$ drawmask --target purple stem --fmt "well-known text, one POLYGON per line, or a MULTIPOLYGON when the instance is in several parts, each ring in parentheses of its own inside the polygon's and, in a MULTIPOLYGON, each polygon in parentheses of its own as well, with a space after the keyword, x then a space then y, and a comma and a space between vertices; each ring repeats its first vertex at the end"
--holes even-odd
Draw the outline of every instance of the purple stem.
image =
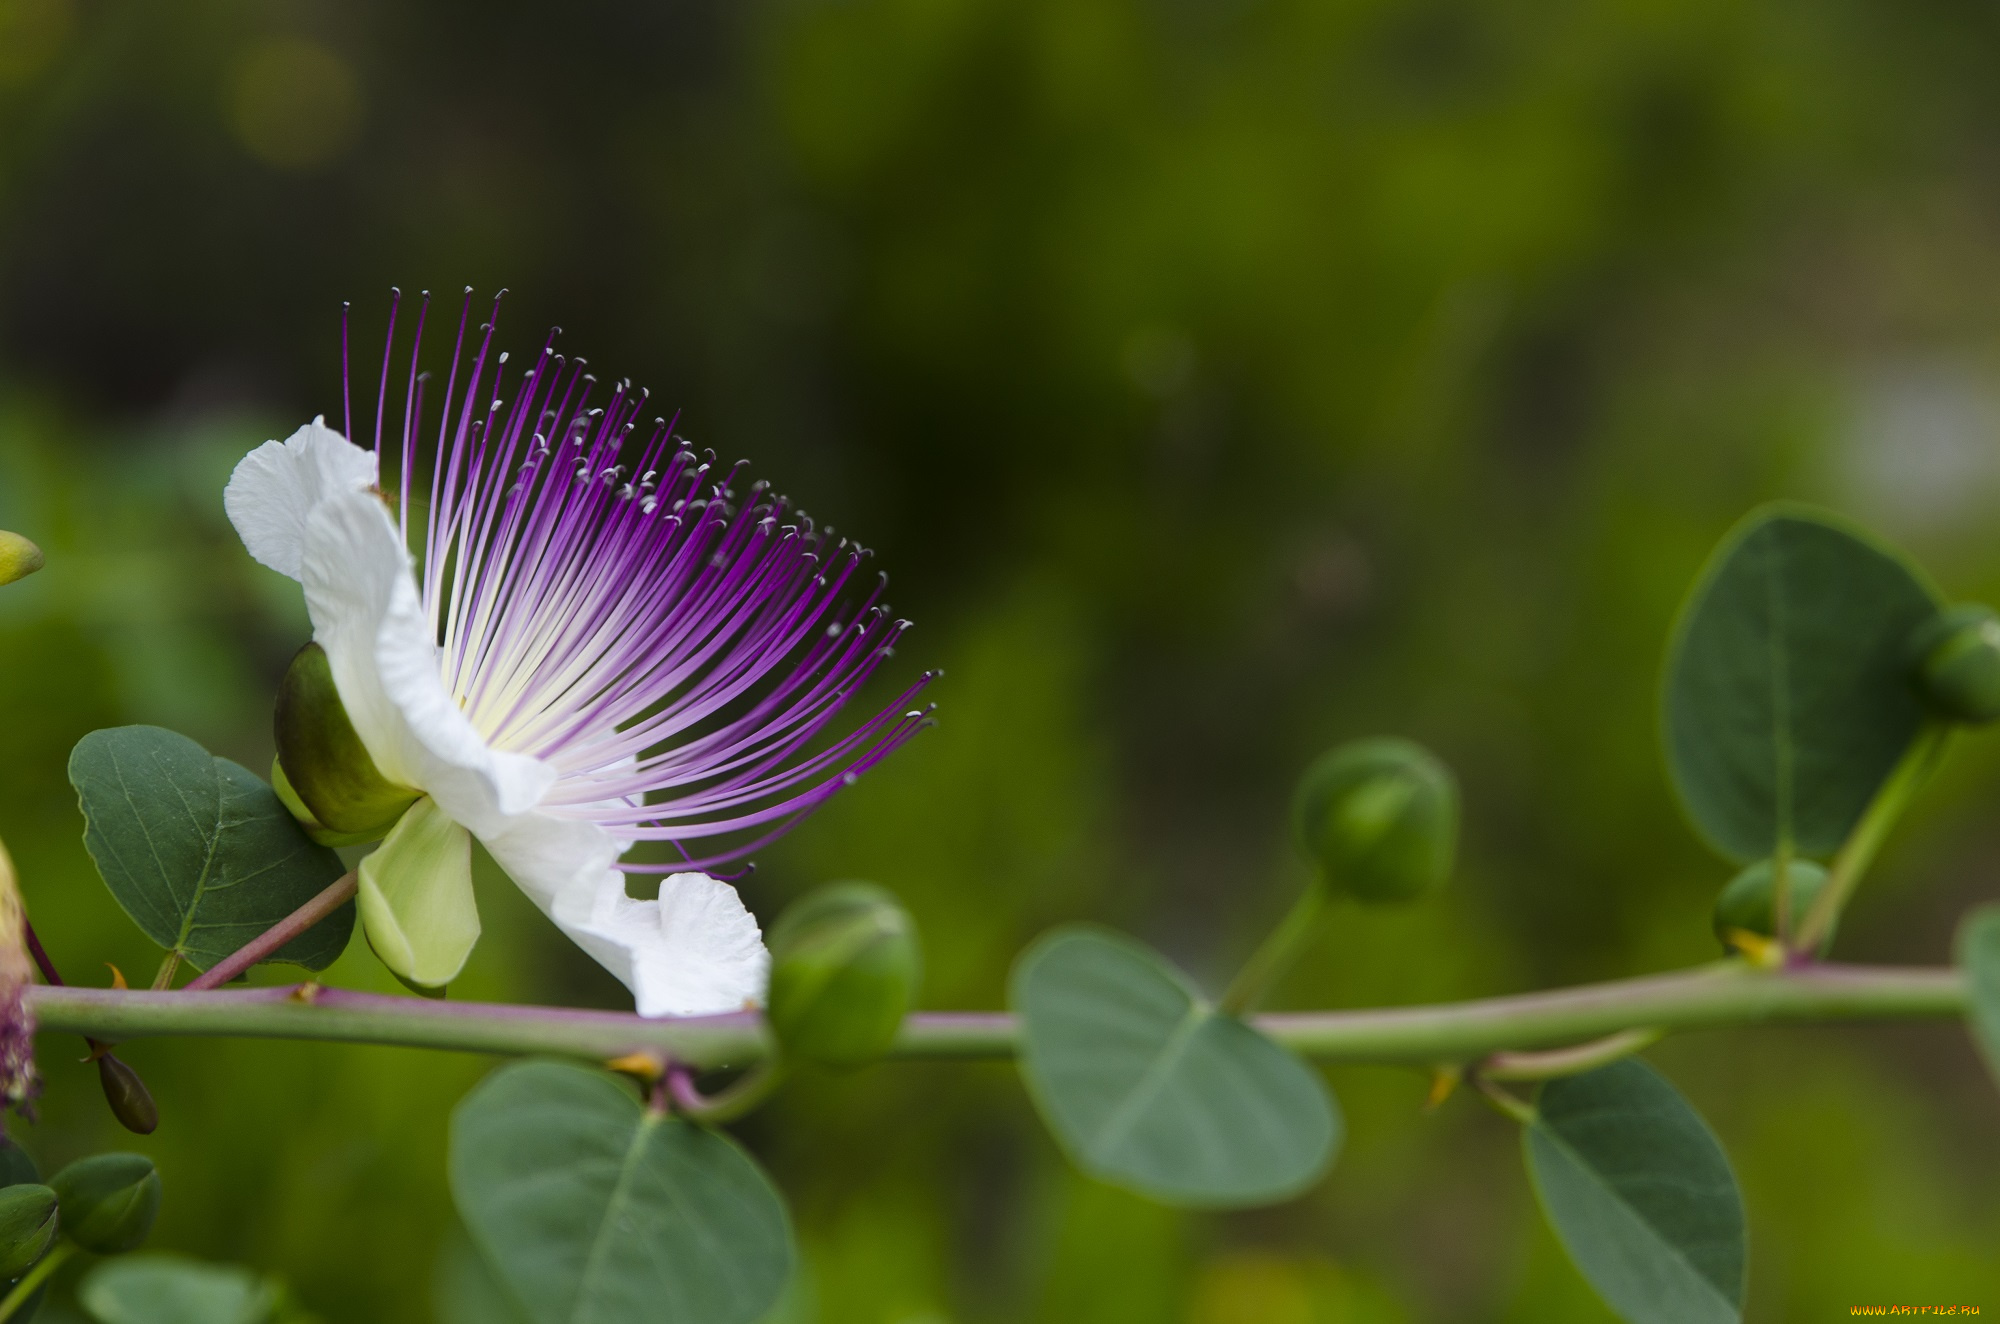
POLYGON ((22 924, 26 943, 36 964, 46 981, 53 986, 64 986, 64 981, 56 970, 41 943, 31 923, 24 914, 22 924))
POLYGON ((354 896, 358 889, 358 874, 354 871, 349 871, 305 904, 184 986, 184 992, 216 988, 244 972, 317 923, 354 896))

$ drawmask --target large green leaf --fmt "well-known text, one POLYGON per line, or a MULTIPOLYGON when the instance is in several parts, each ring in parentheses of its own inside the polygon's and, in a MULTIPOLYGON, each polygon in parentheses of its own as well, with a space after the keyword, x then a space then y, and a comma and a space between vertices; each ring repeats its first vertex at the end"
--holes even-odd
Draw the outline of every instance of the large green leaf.
MULTIPOLYGON (((68 769, 86 820, 85 843, 115 898, 147 936, 205 970, 278 922, 337 880, 344 870, 337 854, 312 842, 265 782, 232 761, 212 757, 193 741, 159 727, 131 726, 93 732, 77 744, 68 769)), ((356 911, 351 901, 277 951, 272 959, 321 970, 341 954, 351 935, 356 911)))
POLYGON ((267 1324, 277 1305, 276 1285, 247 1268, 210 1264, 167 1253, 149 1253, 112 1259, 99 1264, 80 1282, 78 1300, 98 1324, 267 1324))
POLYGON ((1744 1210, 1728 1159, 1708 1126, 1671 1084, 1642 1062, 1629 1059, 1545 1086, 1523 1138, 1527 1162, 1540 1203, 1573 1262, 1612 1308, 1632 1324, 1733 1324, 1741 1318, 1747 1259, 1744 1210))
POLYGON ((1996 1083, 2000 1085, 2000 904, 1988 904, 1975 909, 1961 922, 1956 941, 1957 960, 1966 984, 1966 1017, 1974 1039, 1996 1083))
POLYGON ((1326 1170, 1341 1140, 1341 1117, 1321 1078, 1296 1057, 1236 1018, 1220 1014, 1166 961, 1144 945, 1107 930, 1075 925, 1046 935, 1023 955, 1012 977, 1011 1000, 1022 1021, 1021 1068, 1042 1115, 1077 1167, 1091 1175, 1170 1204, 1200 1207, 1244 1206, 1275 1202, 1305 1190, 1326 1170))
POLYGON ((456 1109, 451 1133, 450 1176, 457 1207, 483 1256, 535 1324, 751 1324, 777 1301, 793 1272, 795 1257, 789 1219, 780 1198, 753 1160, 727 1136, 640 1108, 627 1087, 604 1074, 557 1063, 531 1062, 504 1066, 475 1089, 456 1109))
POLYGON ((1941 608, 1935 593, 1907 560, 1833 517, 1792 505, 1765 507, 1747 517, 1720 545, 1686 604, 1671 647, 1665 676, 1664 731, 1672 780, 1694 824, 1715 848, 1741 863, 1772 856, 1786 848, 1821 858, 1836 850, 1918 732, 1924 714, 1910 680, 1910 636, 1941 608))

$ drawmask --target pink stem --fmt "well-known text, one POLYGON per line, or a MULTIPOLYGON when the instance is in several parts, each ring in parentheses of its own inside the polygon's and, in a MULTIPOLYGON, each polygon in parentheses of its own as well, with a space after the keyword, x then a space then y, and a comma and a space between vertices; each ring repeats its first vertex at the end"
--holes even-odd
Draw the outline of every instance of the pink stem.
POLYGON ((358 873, 349 871, 291 914, 184 986, 184 991, 213 989, 227 982, 256 964, 317 923, 354 896, 358 889, 358 873))

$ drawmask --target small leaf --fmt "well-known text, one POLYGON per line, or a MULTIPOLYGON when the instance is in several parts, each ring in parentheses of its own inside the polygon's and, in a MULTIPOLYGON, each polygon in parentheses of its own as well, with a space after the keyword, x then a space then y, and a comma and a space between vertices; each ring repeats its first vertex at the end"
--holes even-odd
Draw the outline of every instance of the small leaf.
POLYGON ((1942 607, 1936 594, 1905 559, 1832 517, 1792 505, 1754 511, 1719 546, 1684 608, 1670 651, 1665 680, 1664 731, 1672 779, 1693 824, 1719 852, 1742 864, 1790 850, 1823 858, 1836 850, 1918 732, 1925 713, 1912 682, 1911 637, 1942 607))
MULTIPOLYGON (((245 768, 210 755, 192 740, 157 727, 130 726, 93 732, 77 744, 68 769, 86 819, 85 844, 118 903, 149 937, 204 971, 317 895, 345 872, 335 853, 310 841, 270 788, 245 768)), ((320 970, 346 948, 356 914, 351 901, 277 951, 271 959, 320 970)))
POLYGON ((1996 1084, 2000 1084, 2000 904, 1988 904, 1975 909, 1960 924, 1956 942, 1956 954, 1966 985, 1966 1015, 1974 1040, 1996 1084))
POLYGON ((1554 1081, 1542 1088, 1535 1119, 1523 1131, 1527 1163, 1541 1205, 1574 1264, 1611 1307, 1631 1324, 1733 1324, 1741 1318, 1747 1259, 1744 1209, 1727 1157, 1709 1127, 1669 1082, 1643 1063, 1629 1058, 1588 1073, 1554 1081))
POLYGON ((240 1266, 210 1264, 168 1253, 145 1253, 98 1264, 79 1284, 78 1300, 99 1324, 267 1324, 276 1308, 278 1293, 274 1282, 240 1266))
POLYGON ((454 1197, 474 1242, 534 1324, 751 1324, 777 1301, 793 1272, 795 1257, 790 1222, 781 1199, 753 1160, 730 1139, 714 1131, 641 1109, 626 1087, 606 1075, 558 1063, 530 1062, 506 1066, 489 1077, 457 1107, 451 1132, 450 1175, 454 1197))
POLYGON ((1011 1002, 1023 1020, 1021 1069, 1042 1115, 1075 1164, 1086 1173, 1166 1203, 1194 1207, 1230 1207, 1272 1203, 1300 1193, 1323 1174, 1339 1145, 1342 1127, 1337 1109, 1317 1072, 1243 1022, 1217 1012, 1170 964, 1146 946, 1107 930, 1075 925, 1046 935, 1023 955, 1012 977, 1011 1002))

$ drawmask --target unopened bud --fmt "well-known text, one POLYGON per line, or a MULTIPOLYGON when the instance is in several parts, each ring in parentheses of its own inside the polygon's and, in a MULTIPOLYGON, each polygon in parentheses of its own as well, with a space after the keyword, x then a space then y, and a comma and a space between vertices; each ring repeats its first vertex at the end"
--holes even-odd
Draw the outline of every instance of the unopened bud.
POLYGON ((19 1184, 0 1189, 0 1280, 11 1280, 19 1277, 40 1260, 54 1239, 58 1229, 58 1199, 51 1187, 35 1184, 19 1184))
POLYGON ((56 1174, 49 1184, 59 1197, 62 1231, 82 1248, 97 1254, 115 1254, 133 1250, 143 1242, 153 1226, 162 1196, 161 1182, 151 1159, 133 1153, 109 1153, 78 1160, 56 1174))
POLYGON ((1977 604, 1950 608, 1919 629, 1911 643, 1917 658, 1916 679, 1920 691, 1933 708, 1955 721, 1977 725, 2000 718, 2000 617, 1991 609, 1977 604))
POLYGON ((1450 875, 1455 854, 1458 812, 1456 783, 1449 769, 1420 745, 1396 737, 1354 741, 1324 754, 1302 777, 1294 798, 1294 827, 1300 846, 1330 886, 1370 902, 1411 901, 1441 886, 1450 875))
POLYGON ((158 1108, 147 1087, 134 1069, 110 1052, 103 1052, 97 1059, 100 1083, 108 1105, 116 1120, 130 1132, 147 1136, 157 1129, 159 1119, 158 1108))
MULTIPOLYGON (((1769 938, 1777 934, 1775 861, 1767 859, 1747 866, 1729 882, 1718 897, 1713 914, 1714 931, 1726 950, 1736 949, 1730 938, 1731 931, 1741 931, 1769 938)), ((1827 870, 1810 860, 1792 858, 1787 864, 1789 926, 1795 930, 1828 880, 1827 870)), ((1833 938, 1830 931, 1820 944, 1822 954, 1833 938)))
POLYGON ((46 561, 41 549, 29 539, 10 531, 0 530, 0 586, 12 583, 42 568, 46 561))
POLYGON ((326 653, 317 643, 305 645, 295 657, 279 688, 274 724, 278 758, 274 773, 281 799, 323 843, 351 844, 382 838, 421 793, 389 781, 376 766, 354 728, 337 691, 326 653))
POLYGON ((768 1010, 769 1022, 788 1055, 831 1066, 858 1066, 881 1057, 891 1046, 913 1002, 921 976, 921 948, 913 921, 891 893, 870 883, 848 882, 825 886, 789 906, 769 935, 773 961, 768 1010))

